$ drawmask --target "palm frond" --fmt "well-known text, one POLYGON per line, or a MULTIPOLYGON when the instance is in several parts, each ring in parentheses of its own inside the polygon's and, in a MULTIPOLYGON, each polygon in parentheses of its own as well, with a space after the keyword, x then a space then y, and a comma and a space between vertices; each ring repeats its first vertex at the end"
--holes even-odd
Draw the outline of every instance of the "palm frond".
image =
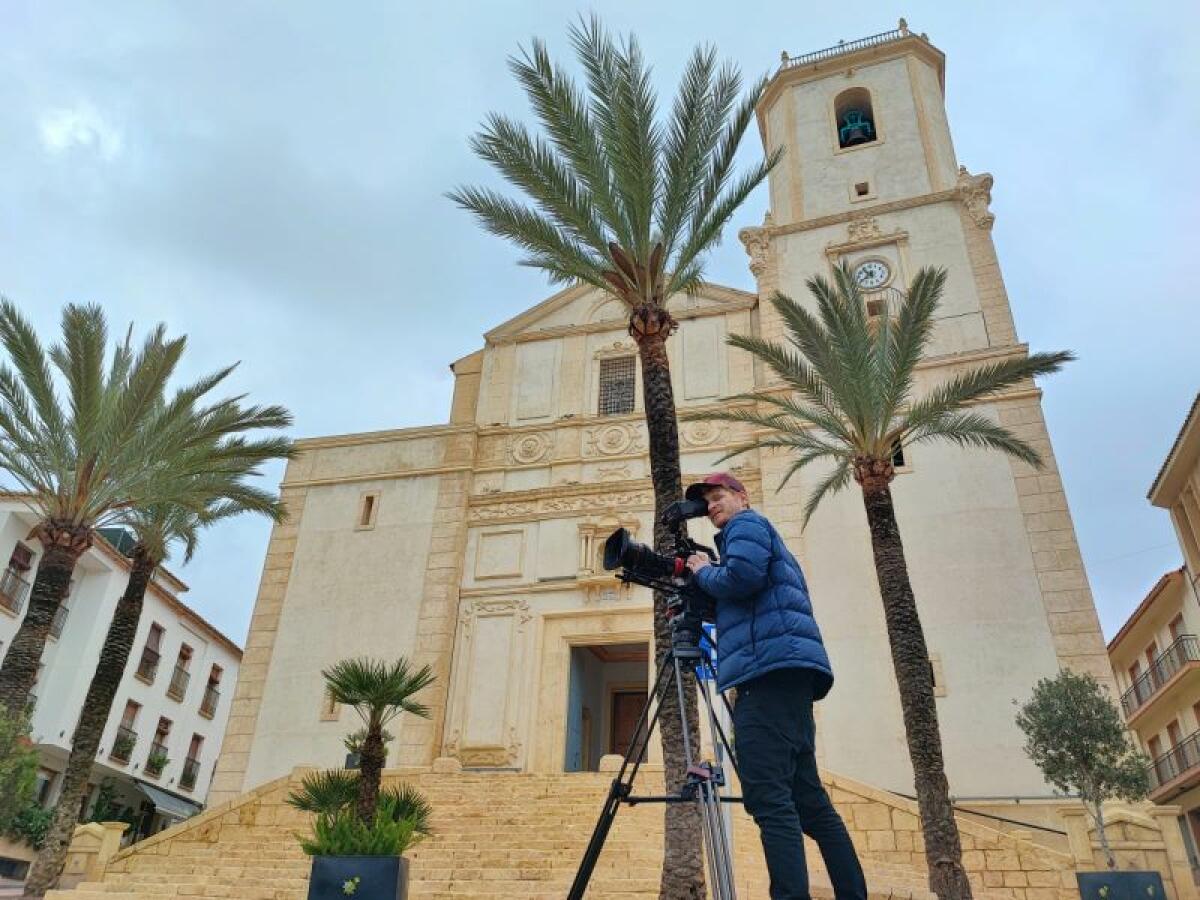
MULTIPOLYGON (((852 462, 848 459, 842 459, 828 475, 813 489, 805 503, 802 521, 802 528, 806 527, 810 519, 825 497, 836 493, 848 486, 852 472, 852 462)), ((793 471, 803 465, 803 461, 797 461, 793 467, 793 471)))
POLYGON ((728 342, 765 363, 792 391, 788 396, 769 392, 742 394, 730 399, 733 403, 752 401, 757 405, 695 411, 684 419, 736 422, 752 426, 758 434, 728 449, 722 460, 754 450, 782 449, 796 455, 779 487, 799 470, 819 460, 832 459, 835 467, 812 491, 803 510, 805 526, 824 497, 843 489, 853 474, 856 458, 889 463, 898 440, 910 444, 942 439, 967 448, 995 449, 1038 468, 1043 463, 1035 448, 995 422, 963 407, 1057 370, 1074 356, 1068 352, 1044 353, 1004 360, 960 372, 924 397, 911 401, 915 373, 928 345, 946 278, 943 270, 922 269, 892 319, 891 310, 876 323, 869 321, 864 300, 846 265, 836 267, 832 283, 818 275, 807 282, 817 308, 815 314, 782 294, 770 298, 787 329, 789 346, 755 336, 732 335, 728 342), (771 406, 775 411, 761 411, 759 404, 771 406))
POLYGON ((335 701, 355 708, 366 722, 384 725, 402 711, 426 718, 430 715, 428 707, 412 698, 436 679, 431 667, 427 665, 415 670, 407 659, 401 657, 392 663, 363 657, 340 661, 322 673, 331 696, 335 701))
POLYGON ((564 162, 549 142, 533 135, 521 124, 498 114, 492 114, 487 119, 483 130, 471 139, 471 145, 476 155, 493 165, 508 181, 524 190, 534 201, 540 210, 560 228, 599 255, 604 254, 607 243, 605 228, 592 206, 590 194, 571 167, 564 162))
POLYGON ((973 402, 995 395, 1004 390, 1018 385, 1035 377, 1056 372, 1065 364, 1075 358, 1070 351, 1059 351, 1012 358, 981 366, 958 374, 912 405, 903 419, 905 433, 916 430, 946 414, 973 402))
POLYGON ((935 439, 946 440, 963 447, 999 450, 1036 468, 1043 466, 1041 456, 1033 447, 1015 436, 1004 427, 977 413, 948 413, 909 432, 906 440, 910 445, 935 439))
POLYGON ((553 64, 543 41, 534 39, 529 50, 516 57, 510 57, 509 67, 523 87, 539 120, 556 146, 586 189, 590 201, 617 242, 625 246, 631 245, 631 235, 618 201, 613 192, 613 176, 583 95, 563 69, 553 64))
POLYGON ((523 252, 519 264, 544 270, 555 284, 585 282, 632 306, 667 303, 673 295, 695 293, 702 284, 704 259, 737 207, 766 176, 777 153, 740 178, 731 180, 736 149, 750 122, 764 82, 757 83, 738 103, 741 77, 732 65, 717 66, 715 50, 699 46, 689 59, 669 116, 660 122, 650 68, 635 38, 615 38, 594 15, 571 25, 568 37, 583 72, 582 89, 552 60, 539 39, 508 61, 510 68, 524 90, 544 135, 539 137, 507 117, 489 115, 471 147, 531 202, 527 205, 482 187, 459 187, 446 196, 473 214, 485 229, 517 245, 523 252))
POLYGON ((433 811, 432 805, 428 800, 417 788, 407 782, 399 785, 383 789, 380 794, 379 805, 384 814, 394 821, 404 819, 412 821, 414 833, 424 836, 433 835, 432 821, 433 811))
POLYGON ((527 252, 520 264, 545 270, 553 283, 566 284, 580 280, 607 291, 609 286, 602 277, 603 263, 589 252, 586 247, 556 227, 553 222, 533 210, 490 190, 482 188, 462 187, 449 193, 449 198, 472 213, 486 230, 516 244, 527 252))
POLYGON ((338 769, 334 770, 320 770, 305 774, 302 778, 300 788, 290 790, 285 802, 298 810, 317 814, 332 815, 355 804, 359 788, 360 774, 353 771, 338 769))

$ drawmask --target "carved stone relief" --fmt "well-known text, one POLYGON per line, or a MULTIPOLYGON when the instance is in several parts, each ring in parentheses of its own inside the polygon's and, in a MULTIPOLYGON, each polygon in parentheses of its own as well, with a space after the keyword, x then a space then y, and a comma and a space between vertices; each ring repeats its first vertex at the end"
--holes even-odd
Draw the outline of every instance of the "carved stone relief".
POLYGON ((738 237, 750 258, 749 269, 756 278, 760 278, 766 271, 771 262, 770 241, 770 233, 774 225, 773 218, 770 212, 765 212, 762 226, 742 228, 738 233, 738 237))
POLYGON ((871 216, 851 219, 847 224, 847 235, 850 242, 869 240, 882 237, 882 232, 876 218, 871 216))
POLYGON ((643 426, 630 423, 613 423, 586 429, 584 433, 583 446, 583 457, 610 456, 639 453, 646 449, 646 443, 643 426))
POLYGON ((955 189, 970 216, 976 225, 983 229, 990 229, 994 222, 995 216, 989 210, 993 177, 987 173, 971 175, 965 167, 960 165, 955 189))
POLYGON ((532 464, 540 461, 545 458, 553 445, 553 433, 539 432, 514 435, 508 443, 508 456, 516 464, 532 464))
POLYGON ((715 423, 701 421, 699 422, 685 423, 680 430, 681 445, 685 447, 705 447, 728 440, 729 430, 724 426, 719 426, 715 423))

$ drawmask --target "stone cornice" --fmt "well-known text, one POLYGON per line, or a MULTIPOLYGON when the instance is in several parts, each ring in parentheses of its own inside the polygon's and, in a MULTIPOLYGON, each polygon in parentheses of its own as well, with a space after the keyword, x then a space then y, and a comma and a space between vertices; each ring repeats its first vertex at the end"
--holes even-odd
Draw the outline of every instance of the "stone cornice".
MULTIPOLYGON (((555 326, 537 330, 490 338, 488 343, 492 346, 538 341, 569 336, 594 334, 623 330, 627 323, 622 319, 611 319, 598 322, 555 326)), ((738 296, 723 300, 720 306, 702 306, 689 309, 672 308, 671 312, 674 318, 679 321, 698 318, 723 316, 731 312, 753 309, 757 304, 758 300, 756 295, 737 292, 738 296)))
POLYGON ((355 446, 400 441, 465 433, 474 430, 474 425, 463 425, 437 424, 426 426, 416 426, 407 428, 297 439, 295 443, 296 448, 301 451, 355 446))
POLYGON ((326 486, 386 480, 397 480, 407 478, 425 477, 458 472, 468 472, 474 469, 469 463, 448 466, 433 466, 418 468, 316 478, 285 480, 280 485, 281 489, 307 488, 317 486, 326 486))
POLYGON ((781 225, 771 226, 768 230, 772 237, 809 231, 868 217, 934 204, 959 200, 962 194, 956 189, 950 189, 862 207, 807 220, 781 225))

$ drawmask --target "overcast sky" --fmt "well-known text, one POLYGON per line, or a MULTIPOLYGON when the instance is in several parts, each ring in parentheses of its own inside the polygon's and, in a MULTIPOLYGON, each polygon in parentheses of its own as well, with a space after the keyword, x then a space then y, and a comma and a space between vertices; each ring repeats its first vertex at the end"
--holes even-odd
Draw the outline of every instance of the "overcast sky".
MULTIPOLYGON (((540 274, 514 266, 515 251, 479 229, 441 195, 456 184, 492 182, 492 174, 469 153, 466 139, 489 110, 525 116, 523 98, 505 67, 505 57, 534 35, 546 38, 556 56, 567 57, 566 26, 593 7, 613 29, 636 30, 666 94, 693 44, 710 41, 751 75, 771 71, 785 48, 793 55, 894 28, 900 14, 947 54, 947 106, 960 163, 994 175, 995 238, 1021 338, 1035 349, 1072 348, 1080 360, 1043 384, 1050 428, 1106 636, 1110 636, 1163 572, 1182 561, 1167 515, 1144 498, 1199 386, 1200 218, 1195 166, 1200 141, 1200 8, 1194 1, 1105 8, 1094 3, 764 2, 461 3, 42 3, 8 0, 0 6, 0 291, 20 305, 48 339, 56 333, 60 307, 71 300, 102 303, 115 329, 161 322, 188 336, 187 377, 241 359, 233 387, 294 411, 298 437, 445 422, 451 386, 447 363, 480 347, 482 333, 551 293, 540 274)), ((175 569, 193 588, 185 599, 238 641, 247 630, 270 526, 238 520, 208 533, 193 564, 175 569)), ((735 229, 761 220, 767 199, 762 191, 745 204, 707 270, 711 281, 754 289, 735 229)), ((753 132, 742 149, 746 160, 762 151, 753 132)))

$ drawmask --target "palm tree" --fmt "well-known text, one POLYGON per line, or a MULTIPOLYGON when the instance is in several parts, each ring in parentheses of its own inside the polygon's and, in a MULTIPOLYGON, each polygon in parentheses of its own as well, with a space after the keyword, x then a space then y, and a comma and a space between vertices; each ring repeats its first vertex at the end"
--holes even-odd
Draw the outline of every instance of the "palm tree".
MULTIPOLYGON (((117 522, 132 506, 152 504, 171 495, 173 473, 159 463, 193 451, 226 431, 235 431, 241 416, 261 411, 241 409, 233 399, 213 406, 205 419, 196 418, 195 403, 229 374, 230 366, 179 390, 170 402, 162 401, 164 390, 185 348, 186 338, 165 339, 165 327, 159 324, 136 352, 129 333, 105 366, 107 327, 99 306, 67 305, 62 316, 62 342, 47 351, 15 305, 0 297, 0 342, 12 365, 0 364, 0 466, 16 483, 22 500, 38 520, 31 534, 43 547, 26 614, 0 665, 0 707, 13 714, 24 711, 55 613, 65 597, 78 559, 91 546, 97 528, 117 522), (66 403, 61 401, 53 369, 66 387, 66 403)), ((183 499, 199 511, 192 498, 183 499)))
POLYGON ((731 398, 754 405, 686 417, 746 423, 764 433, 733 449, 725 458, 758 448, 779 448, 797 454, 783 481, 818 460, 832 465, 810 493, 804 511, 804 525, 823 499, 855 482, 860 486, 867 517, 921 817, 932 890, 943 900, 970 897, 970 887, 961 860, 961 847, 945 776, 929 658, 890 493, 896 447, 945 440, 969 448, 994 449, 1038 468, 1042 460, 1032 447, 969 406, 1041 375, 1052 373, 1074 357, 1065 351, 1014 357, 961 372, 919 398, 914 397, 914 372, 928 344, 945 279, 945 270, 921 269, 899 307, 872 318, 847 267, 835 271, 835 285, 818 276, 806 283, 816 301, 816 315, 782 294, 771 299, 786 327, 791 347, 747 335, 731 335, 729 343, 758 357, 778 375, 790 393, 761 392, 731 398))
MULTIPOLYGON (((654 546, 661 552, 674 552, 675 533, 660 523, 663 510, 681 496, 678 430, 665 341, 678 326, 669 309, 671 299, 701 289, 704 257, 717 244, 730 217, 777 163, 778 151, 738 178, 733 177, 734 156, 766 82, 760 79, 740 98, 742 80, 736 66, 719 65, 714 47, 697 47, 688 61, 669 118, 660 122, 649 69, 634 37, 615 41, 594 17, 571 28, 570 39, 587 78, 586 94, 551 58, 540 40, 508 64, 528 97, 545 135, 534 135, 520 122, 493 113, 472 141, 472 149, 532 201, 532 207, 485 188, 462 187, 448 196, 476 216, 485 229, 518 245, 526 253, 520 264, 544 270, 555 284, 589 284, 621 301, 629 312, 629 333, 637 344, 641 364, 655 510, 654 546)), ((699 816, 691 804, 667 804, 662 897, 693 897, 702 890, 699 816)), ((674 693, 668 692, 660 722, 668 786, 677 791, 684 781, 683 728, 674 693)), ((670 648, 665 595, 654 595, 654 630, 658 656, 670 648)), ((695 741, 697 725, 695 684, 688 678, 685 703, 688 730, 695 741)))
POLYGON ((362 719, 366 730, 360 749, 360 776, 356 803, 360 819, 366 824, 374 821, 380 791, 381 775, 386 756, 383 733, 387 724, 405 711, 427 719, 431 713, 425 705, 411 698, 436 679, 429 665, 412 672, 409 661, 402 657, 391 664, 364 658, 343 660, 322 673, 331 697, 336 702, 353 707, 362 719))
MULTIPOLYGON (((131 510, 124 520, 134 533, 135 542, 130 551, 131 569, 127 586, 115 609, 73 737, 62 789, 48 833, 26 879, 25 897, 41 897, 53 885, 61 873, 104 728, 131 653, 140 622, 146 590, 173 543, 183 544, 185 563, 193 557, 201 530, 219 521, 246 512, 262 513, 278 523, 286 517, 284 507, 276 497, 243 482, 243 478, 257 474, 259 463, 295 455, 290 441, 280 438, 249 442, 234 437, 211 448, 213 475, 184 480, 184 489, 193 496, 209 495, 208 508, 200 515, 185 506, 167 504, 131 510)), ((280 428, 291 424, 290 415, 271 409, 253 420, 257 428, 280 428)))

